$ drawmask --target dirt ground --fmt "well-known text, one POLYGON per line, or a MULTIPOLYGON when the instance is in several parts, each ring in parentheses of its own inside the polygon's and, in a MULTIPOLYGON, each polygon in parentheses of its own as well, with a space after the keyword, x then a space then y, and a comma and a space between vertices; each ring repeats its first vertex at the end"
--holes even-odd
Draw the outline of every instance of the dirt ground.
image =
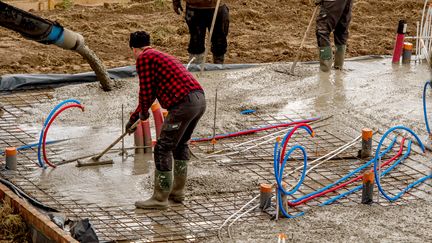
MULTIPOLYGON (((35 14, 57 21, 64 26, 82 34, 88 44, 100 57, 108 67, 114 67, 134 64, 127 42, 130 32, 138 30, 147 30, 152 34, 153 46, 179 57, 183 62, 187 61, 187 46, 189 37, 187 27, 182 17, 174 13, 170 0, 141 0, 126 4, 107 4, 97 7, 77 6, 64 10, 56 10, 48 12, 35 12, 35 14)), ((291 61, 295 58, 303 35, 312 13, 314 5, 308 0, 225 0, 230 9, 231 21, 229 39, 229 49, 226 59, 226 63, 253 63, 291 61)), ((353 20, 350 28, 351 36, 348 46, 348 57, 375 54, 391 54, 398 20, 405 19, 408 23, 408 35, 415 35, 415 22, 420 20, 422 1, 408 0, 385 0, 381 1, 367 0, 355 0, 353 11, 353 20)), ((49 47, 24 39, 20 35, 2 28, 0 32, 0 75, 11 73, 73 73, 91 70, 89 65, 77 54, 54 47, 49 47)), ((313 27, 307 39, 302 60, 317 60, 316 41, 313 27)))

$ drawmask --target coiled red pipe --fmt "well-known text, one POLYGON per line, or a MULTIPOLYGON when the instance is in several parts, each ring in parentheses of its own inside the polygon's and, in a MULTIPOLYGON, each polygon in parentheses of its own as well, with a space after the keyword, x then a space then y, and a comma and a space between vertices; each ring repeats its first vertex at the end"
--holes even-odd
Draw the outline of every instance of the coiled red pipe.
POLYGON ((80 108, 84 113, 84 106, 83 106, 79 104, 72 104, 64 106, 56 112, 50 120, 45 129, 43 139, 42 146, 43 156, 46 163, 50 166, 54 168, 56 167, 56 165, 50 162, 47 157, 46 152, 46 139, 48 132, 49 128, 56 118, 59 115, 64 111, 70 108, 80 108))

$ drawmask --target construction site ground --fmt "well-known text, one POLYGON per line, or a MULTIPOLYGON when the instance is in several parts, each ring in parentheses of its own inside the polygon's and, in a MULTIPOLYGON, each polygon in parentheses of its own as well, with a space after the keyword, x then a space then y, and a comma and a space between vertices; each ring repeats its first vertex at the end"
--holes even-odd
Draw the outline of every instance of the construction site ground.
MULTIPOLYGON (((151 33, 154 46, 179 58, 184 62, 188 60, 187 47, 189 37, 186 23, 182 17, 175 14, 172 8, 171 0, 140 0, 129 3, 107 4, 103 6, 74 6, 70 8, 51 11, 34 12, 36 14, 60 23, 64 26, 83 35, 88 45, 104 62, 107 67, 115 67, 134 64, 128 44, 129 34, 134 31, 145 30, 151 33)), ((312 0, 224 0, 230 8, 230 19, 229 50, 226 57, 226 63, 260 63, 292 61, 298 53, 302 38, 313 12, 314 5, 312 0)), ((416 21, 420 20, 423 1, 413 0, 395 1, 391 0, 354 0, 352 23, 350 27, 350 37, 348 45, 348 57, 376 54, 391 54, 399 19, 405 19, 408 24, 408 35, 415 35, 416 21)), ((0 32, 0 48, 2 55, 0 62, 0 75, 11 73, 73 73, 91 70, 89 66, 78 54, 56 48, 42 45, 29 40, 25 40, 17 34, 2 28, 0 32)), ((315 28, 313 24, 300 60, 316 60, 318 55, 316 47, 315 28)))
MULTIPOLYGON (((273 160, 273 146, 277 135, 271 133, 285 130, 274 130, 246 136, 218 141, 214 149, 223 151, 215 157, 208 153, 214 148, 208 143, 195 143, 190 146, 195 156, 190 165, 186 201, 182 204, 171 203, 170 209, 165 211, 136 210, 133 203, 151 195, 154 169, 151 155, 135 155, 131 149, 127 158, 122 159, 117 149, 106 156, 115 160, 114 165, 78 168, 72 163, 44 170, 37 167, 37 150, 22 151, 19 155, 17 173, 1 171, 1 176, 13 182, 26 192, 47 205, 61 210, 71 219, 90 218, 101 240, 158 241, 217 241, 218 229, 226 219, 257 194, 259 183, 274 183, 273 160)), ((296 76, 287 74, 290 63, 266 64, 251 69, 196 73, 205 90, 208 108, 193 137, 203 137, 212 134, 215 91, 218 87, 218 103, 216 133, 226 133, 254 127, 321 116, 321 120, 312 124, 317 136, 313 139, 303 132, 299 132, 290 143, 305 146, 311 158, 316 158, 353 140, 365 126, 375 130, 373 149, 383 134, 392 125, 404 125, 411 128, 423 138, 426 136, 422 110, 422 86, 430 75, 428 65, 393 66, 388 58, 366 58, 346 63, 346 70, 319 74, 317 64, 299 64, 296 76), (256 114, 240 115, 243 109, 256 109, 256 114)), ((361 190, 329 206, 319 207, 320 203, 357 185, 353 185, 289 210, 292 214, 305 210, 306 215, 292 220, 284 219, 274 222, 269 214, 254 210, 247 214, 231 227, 231 240, 225 227, 221 230, 222 241, 257 241, 266 242, 276 240, 279 233, 286 233, 291 240, 312 241, 373 241, 377 240, 432 241, 431 231, 425 230, 430 224, 432 182, 429 180, 410 191, 399 200, 391 203, 374 193, 376 203, 370 206, 361 205, 361 190)), ((0 119, 1 147, 21 145, 36 142, 45 117, 59 101, 69 98, 77 98, 86 107, 85 112, 74 110, 67 111, 56 120, 48 135, 48 140, 65 139, 69 140, 49 146, 47 157, 55 163, 68 159, 99 152, 121 133, 121 104, 125 107, 126 114, 136 106, 138 84, 135 78, 117 81, 119 87, 111 92, 103 92, 97 83, 72 85, 59 88, 1 93, 6 112, 0 119)), ((359 140, 355 146, 313 170, 293 197, 297 198, 335 181, 367 161, 354 158, 362 145, 359 140)), ((431 172, 430 152, 423 154, 417 145, 413 144, 411 155, 382 180, 383 187, 393 196, 411 182, 431 172)), ((300 165, 301 161, 294 160, 287 165, 286 172, 300 165)), ((131 147, 134 139, 130 136, 125 139, 125 147, 131 147)), ((395 155, 399 148, 398 143, 384 159, 395 155)), ((300 173, 288 177, 288 182, 294 184, 300 173)))

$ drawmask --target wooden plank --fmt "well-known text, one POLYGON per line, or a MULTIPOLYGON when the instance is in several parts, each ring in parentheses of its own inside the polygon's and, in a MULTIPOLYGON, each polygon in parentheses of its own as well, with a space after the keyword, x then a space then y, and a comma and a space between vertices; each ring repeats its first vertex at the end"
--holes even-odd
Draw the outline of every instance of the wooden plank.
POLYGON ((40 232, 46 237, 51 240, 55 242, 63 243, 72 242, 78 242, 67 233, 61 229, 55 224, 45 215, 41 213, 31 205, 19 197, 8 188, 4 185, 0 183, 0 199, 10 204, 13 209, 23 218, 26 223, 34 228, 40 232))

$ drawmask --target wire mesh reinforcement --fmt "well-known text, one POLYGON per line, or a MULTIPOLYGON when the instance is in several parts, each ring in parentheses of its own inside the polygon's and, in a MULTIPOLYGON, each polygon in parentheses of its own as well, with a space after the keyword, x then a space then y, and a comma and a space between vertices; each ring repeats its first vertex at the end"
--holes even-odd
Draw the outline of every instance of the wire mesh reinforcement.
MULTIPOLYGON (((219 166, 228 171, 242 173, 257 183, 250 185, 252 190, 245 192, 223 192, 207 195, 192 195, 181 205, 174 205, 167 211, 138 210, 132 205, 100 205, 68 197, 38 183, 37 155, 35 149, 21 151, 18 161, 18 172, 0 171, 1 176, 8 179, 27 193, 48 206, 61 210, 71 219, 90 218, 101 240, 123 240, 149 242, 188 241, 202 240, 217 233, 217 229, 225 220, 258 192, 253 190, 259 182, 274 183, 273 160, 273 148, 276 135, 282 136, 286 133, 281 128, 240 137, 219 140, 215 146, 216 156, 210 157, 213 146, 209 143, 194 143, 191 147, 194 154, 201 159, 200 163, 219 166), (277 131, 282 131, 278 134, 271 135, 277 131)), ((52 99, 52 90, 35 90, 0 94, 5 111, 0 120, 0 148, 11 146, 19 146, 36 141, 37 131, 21 130, 17 123, 19 117, 32 108, 32 104, 40 104, 52 99)), ((350 128, 342 132, 332 126, 332 117, 326 120, 315 122, 312 126, 316 132, 316 138, 310 138, 306 132, 296 133, 290 143, 303 145, 308 152, 309 162, 347 143, 360 134, 360 128, 350 128)), ((355 158, 360 148, 360 142, 355 146, 351 147, 309 173, 295 197, 300 197, 316 190, 338 179, 367 161, 355 158)), ((389 194, 395 194, 405 187, 409 182, 426 175, 432 168, 424 156, 414 151, 406 161, 381 180, 389 194)), ((243 116, 245 127, 256 127, 285 122, 291 122, 309 117, 293 112, 287 115, 255 115, 243 116)), ((408 192, 401 200, 392 203, 380 199, 379 204, 386 206, 403 204, 426 197, 432 189, 432 182, 428 181, 408 192)), ((291 209, 293 211, 303 211, 316 206, 336 195, 352 188, 359 183, 310 201, 304 205, 291 209)), ((355 205, 361 202, 361 190, 338 201, 341 205, 355 205)), ((266 214, 255 211, 242 219, 252 222, 270 218, 266 214)), ((300 160, 293 159, 288 164, 284 171, 290 171, 302 164, 300 160)), ((61 151, 57 145, 51 145, 48 153, 55 156, 61 151)), ((285 180, 296 184, 300 171, 285 180)), ((386 158, 393 156, 400 147, 395 146, 386 158)), ((294 152, 293 157, 300 156, 294 152)))

